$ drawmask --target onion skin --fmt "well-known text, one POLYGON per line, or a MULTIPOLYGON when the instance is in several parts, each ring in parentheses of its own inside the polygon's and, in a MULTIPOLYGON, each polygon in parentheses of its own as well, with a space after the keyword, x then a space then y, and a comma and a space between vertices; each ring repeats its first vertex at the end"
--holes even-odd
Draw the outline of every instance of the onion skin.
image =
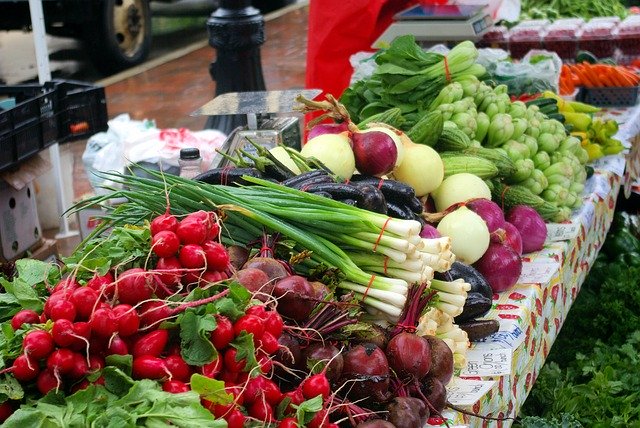
POLYGON ((466 203, 466 206, 480 216, 485 222, 490 233, 494 233, 497 229, 504 228, 505 218, 502 209, 493 201, 485 199, 476 199, 466 203))
POLYGON ((521 235, 518 229, 510 223, 505 221, 503 227, 497 230, 491 234, 491 242, 501 243, 508 246, 514 250, 520 257, 523 253, 523 245, 521 235))
POLYGON ((503 244, 497 243, 490 243, 489 247, 483 256, 474 266, 485 278, 495 293, 503 292, 516 284, 522 269, 522 262, 520 258, 513 249, 503 244))
POLYGON ((356 167, 359 172, 366 175, 381 176, 388 174, 394 169, 398 156, 398 149, 394 141, 387 133, 374 129, 370 129, 359 132, 352 133, 352 143, 356 167))
POLYGON ((481 258, 488 248, 490 241, 490 235, 485 222, 479 215, 469 209, 465 205, 461 207, 445 216, 438 225, 437 229, 442 235, 451 237, 451 250, 455 255, 458 260, 468 264, 472 264, 481 258))
POLYGON ((534 251, 538 251, 542 249, 547 236, 547 228, 545 223, 541 216, 533 208, 523 205, 519 205, 514 207, 507 213, 506 220, 515 226, 519 231, 522 239, 523 249, 523 253, 529 253, 534 251))
POLYGON ((348 130, 348 125, 345 122, 341 123, 324 123, 318 124, 312 127, 308 133, 307 140, 309 140, 320 135, 327 134, 338 134, 348 130))
POLYGON ((422 228, 420 235, 421 238, 430 239, 440 238, 441 236, 440 232, 433 226, 431 224, 425 223, 422 228))

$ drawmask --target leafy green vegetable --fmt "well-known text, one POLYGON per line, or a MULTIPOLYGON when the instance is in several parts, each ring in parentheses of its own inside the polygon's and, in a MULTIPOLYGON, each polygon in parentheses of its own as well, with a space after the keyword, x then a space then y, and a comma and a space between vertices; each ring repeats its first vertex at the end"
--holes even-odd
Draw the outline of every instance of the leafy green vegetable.
POLYGON ((217 326, 216 320, 212 314, 208 313, 199 316, 197 309, 187 309, 180 317, 181 355, 188 364, 200 366, 211 362, 216 358, 217 352, 210 339, 210 334, 217 326))
POLYGON ((230 345, 237 350, 236 361, 245 360, 245 366, 243 370, 246 372, 250 372, 259 366, 256 357, 255 348, 253 338, 253 334, 249 334, 243 331, 232 341, 230 345))
POLYGON ((55 264, 29 259, 20 259, 15 262, 16 272, 17 274, 11 282, 0 276, 0 286, 4 289, 4 293, 0 293, 0 322, 8 320, 21 309, 30 309, 38 312, 42 311, 44 297, 48 295, 46 288, 46 284, 55 284, 60 278, 60 270, 55 264))
POLYGON ((97 237, 90 240, 80 247, 70 256, 62 260, 69 271, 77 271, 77 279, 90 279, 96 272, 102 276, 115 266, 125 269, 132 267, 140 267, 149 255, 151 238, 150 229, 146 227, 125 226, 123 227, 115 227, 107 237, 97 237))
POLYGON ((323 399, 322 395, 319 395, 303 402, 299 405, 292 405, 292 407, 296 409, 296 417, 298 421, 299 426, 305 426, 312 420, 316 413, 323 409, 323 399))
POLYGON ((225 385, 224 381, 213 379, 196 373, 191 376, 190 383, 192 391, 196 392, 203 398, 215 404, 227 405, 232 403, 234 399, 233 395, 225 391, 225 385))
POLYGON ((104 370, 105 386, 93 385, 72 395, 66 397, 61 393, 50 393, 30 406, 22 406, 4 423, 3 427, 12 428, 55 428, 59 427, 72 428, 80 427, 115 428, 143 426, 152 427, 204 427, 223 428, 227 426, 225 420, 215 420, 212 414, 200 404, 200 396, 194 392, 173 394, 162 391, 158 383, 150 380, 135 381, 118 369, 109 367, 104 370))

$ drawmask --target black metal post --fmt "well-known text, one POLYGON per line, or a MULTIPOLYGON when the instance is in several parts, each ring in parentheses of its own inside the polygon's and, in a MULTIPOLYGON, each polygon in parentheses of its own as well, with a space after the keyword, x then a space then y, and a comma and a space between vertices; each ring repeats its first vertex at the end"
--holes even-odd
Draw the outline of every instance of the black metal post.
MULTIPOLYGON (((220 6, 210 17, 207 22, 207 26, 209 34, 209 43, 217 52, 216 60, 210 64, 209 71, 212 79, 216 81, 216 95, 232 92, 262 91, 266 90, 262 70, 259 46, 265 42, 264 20, 259 10, 251 6, 251 0, 221 0, 220 6)), ((227 134, 238 126, 246 125, 246 118, 242 115, 209 116, 205 128, 210 129, 217 129, 227 134)))

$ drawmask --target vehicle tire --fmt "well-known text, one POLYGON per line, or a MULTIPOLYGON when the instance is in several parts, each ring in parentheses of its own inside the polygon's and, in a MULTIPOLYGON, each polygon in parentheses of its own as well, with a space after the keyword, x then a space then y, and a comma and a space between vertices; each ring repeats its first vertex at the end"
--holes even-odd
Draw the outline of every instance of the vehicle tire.
POLYGON ((120 71, 142 63, 148 56, 151 46, 151 14, 148 0, 101 0, 97 5, 96 22, 92 25, 88 25, 85 32, 84 39, 87 45, 89 55, 98 70, 105 73, 111 73, 120 71))

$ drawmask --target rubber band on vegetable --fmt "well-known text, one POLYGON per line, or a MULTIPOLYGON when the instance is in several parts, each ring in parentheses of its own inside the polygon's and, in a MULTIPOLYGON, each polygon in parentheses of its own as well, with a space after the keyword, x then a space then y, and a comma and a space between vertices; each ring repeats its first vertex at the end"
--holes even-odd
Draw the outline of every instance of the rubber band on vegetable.
POLYGON ((367 285, 367 287, 364 293, 363 292, 362 302, 366 298, 371 287, 376 277, 376 275, 371 275, 371 277, 367 285))
POLYGON ((384 258, 383 267, 383 271, 385 275, 389 274, 387 272, 389 257, 390 256, 385 256, 384 258))
POLYGON ((391 219, 391 217, 388 217, 383 225, 383 226, 375 243, 374 244, 373 248, 373 252, 376 252, 377 248, 385 230, 388 224, 391 219))
POLYGON ((445 78, 447 83, 450 83, 451 79, 447 56, 444 56, 444 60, 445 78))
POLYGON ((505 195, 509 188, 509 186, 505 186, 501 194, 501 207, 504 212, 505 202, 504 204, 505 195))
POLYGON ((384 179, 381 178, 379 181, 377 188, 379 190, 380 190, 384 183, 384 179))
POLYGON ((220 184, 223 185, 227 185, 228 179, 228 174, 231 169, 233 169, 233 167, 229 165, 227 166, 226 166, 222 169, 220 179, 220 184))

